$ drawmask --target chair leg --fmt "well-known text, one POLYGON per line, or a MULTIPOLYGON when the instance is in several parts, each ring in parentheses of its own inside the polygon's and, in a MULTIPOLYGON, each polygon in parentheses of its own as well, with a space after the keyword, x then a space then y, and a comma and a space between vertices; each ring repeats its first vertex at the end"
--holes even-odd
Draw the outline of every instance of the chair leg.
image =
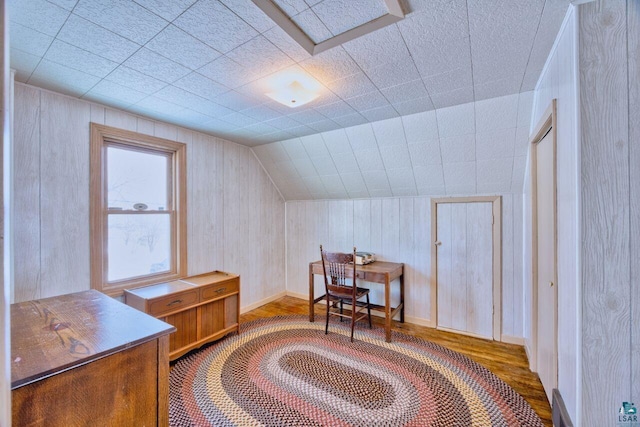
POLYGON ((326 318, 325 335, 328 334, 329 319, 330 313, 329 315, 330 309, 330 300, 328 296, 327 295, 326 302, 326 318))
POLYGON ((368 313, 369 327, 372 328, 371 315, 370 305, 369 298, 369 294, 366 294, 367 310, 368 313))
MULTIPOLYGON (((340 314, 343 315, 343 301, 344 300, 340 299, 340 314)), ((340 322, 344 321, 343 320, 342 316, 340 316, 340 322)))
POLYGON ((354 329, 356 316, 357 310, 355 309, 356 307, 356 300, 354 299, 352 299, 351 303, 352 307, 351 326, 351 342, 353 342, 354 329))

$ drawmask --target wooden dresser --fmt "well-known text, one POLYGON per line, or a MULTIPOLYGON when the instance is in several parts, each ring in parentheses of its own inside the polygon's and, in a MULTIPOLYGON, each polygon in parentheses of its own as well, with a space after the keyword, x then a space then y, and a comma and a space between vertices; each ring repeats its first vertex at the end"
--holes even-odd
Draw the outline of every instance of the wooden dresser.
POLYGON ((95 290, 59 296, 11 305, 11 345, 12 417, 14 426, 56 426, 105 425, 168 426, 168 404, 169 370, 168 347, 169 335, 175 328, 129 307, 95 290))
POLYGON ((240 294, 240 276, 220 271, 188 277, 178 280, 125 291, 125 303, 176 327, 177 331, 169 337, 169 358, 173 360, 204 344, 221 338, 227 334, 239 330, 240 294))

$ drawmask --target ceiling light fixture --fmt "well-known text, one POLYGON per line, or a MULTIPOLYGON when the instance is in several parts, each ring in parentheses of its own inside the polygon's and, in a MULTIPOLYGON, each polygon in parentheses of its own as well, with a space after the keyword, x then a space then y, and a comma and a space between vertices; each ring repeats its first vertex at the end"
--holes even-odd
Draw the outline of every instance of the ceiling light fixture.
POLYGON ((322 86, 318 81, 308 75, 298 71, 290 71, 275 75, 268 79, 268 84, 271 90, 265 94, 276 101, 291 108, 295 108, 303 105, 317 98, 320 94, 322 86))

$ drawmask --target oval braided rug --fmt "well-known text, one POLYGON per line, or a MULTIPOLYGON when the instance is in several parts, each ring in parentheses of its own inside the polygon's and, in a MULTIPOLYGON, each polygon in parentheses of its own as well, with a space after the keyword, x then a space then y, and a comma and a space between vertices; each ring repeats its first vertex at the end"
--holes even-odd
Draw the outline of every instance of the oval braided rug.
POLYGON ((331 323, 328 336, 324 334, 324 322, 311 323, 303 315, 265 319, 243 324, 239 335, 230 336, 179 361, 170 373, 170 426, 334 426, 348 425, 363 426, 542 426, 542 422, 526 401, 510 387, 485 368, 460 354, 433 343, 395 332, 390 343, 385 342, 383 328, 368 329, 364 324, 357 324, 354 342, 350 343, 348 323, 331 323))

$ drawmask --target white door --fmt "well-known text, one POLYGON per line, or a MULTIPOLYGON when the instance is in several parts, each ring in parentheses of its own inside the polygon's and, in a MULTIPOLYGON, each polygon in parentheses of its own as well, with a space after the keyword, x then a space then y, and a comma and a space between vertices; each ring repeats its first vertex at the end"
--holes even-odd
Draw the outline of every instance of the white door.
POLYGON ((493 281, 492 202, 471 202, 469 203, 437 203, 436 231, 437 247, 436 259, 437 273, 437 328, 451 330, 489 339, 493 339, 493 281))
POLYGON ((554 156, 553 137, 551 131, 535 146, 536 152, 536 204, 537 226, 537 363, 538 373, 550 403, 553 389, 557 387, 557 288, 555 284, 555 203, 554 156))

